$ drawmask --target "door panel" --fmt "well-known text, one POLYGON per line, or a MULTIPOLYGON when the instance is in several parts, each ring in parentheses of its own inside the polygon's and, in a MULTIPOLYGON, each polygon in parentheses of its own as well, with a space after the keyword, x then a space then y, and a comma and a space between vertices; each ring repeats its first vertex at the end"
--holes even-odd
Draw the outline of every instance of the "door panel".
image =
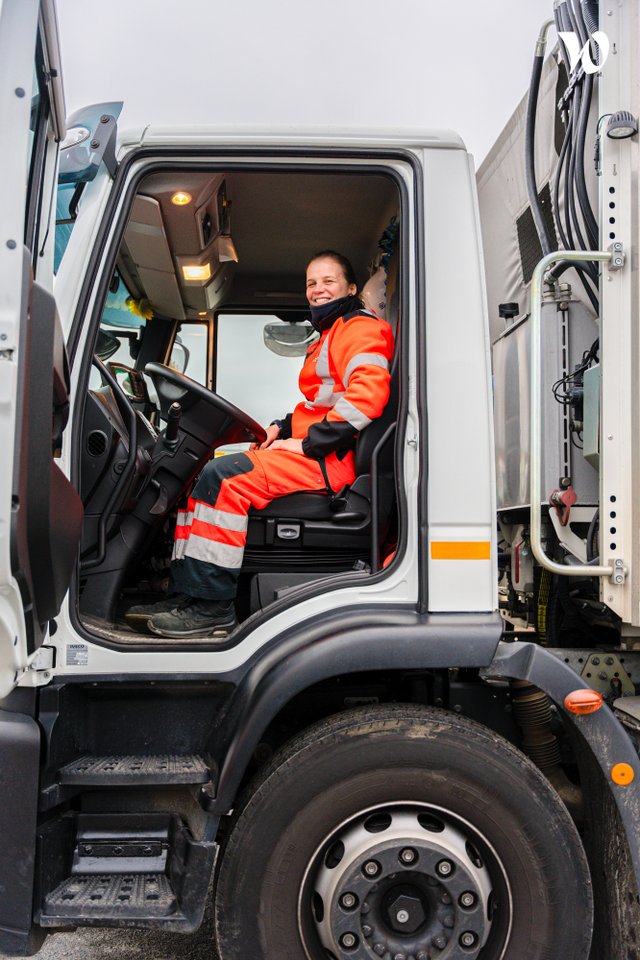
POLYGON ((0 181, 0 397, 0 699, 19 682, 31 656, 44 639, 49 620, 56 615, 69 584, 78 545, 82 508, 80 499, 56 462, 68 413, 69 379, 66 355, 55 303, 51 295, 53 260, 52 198, 59 140, 64 137, 64 114, 54 0, 0 0, 0 127, 3 131, 2 174, 0 181))
POLYGON ((77 552, 83 512, 80 498, 52 457, 60 445, 69 410, 69 371, 57 310, 52 295, 31 280, 29 252, 25 247, 23 270, 27 278, 25 285, 29 291, 25 298, 26 307, 20 326, 19 369, 18 376, 19 390, 16 426, 16 452, 13 491, 12 528, 12 571, 18 583, 25 612, 27 652, 31 654, 42 641, 44 626, 58 611, 68 587, 77 552))

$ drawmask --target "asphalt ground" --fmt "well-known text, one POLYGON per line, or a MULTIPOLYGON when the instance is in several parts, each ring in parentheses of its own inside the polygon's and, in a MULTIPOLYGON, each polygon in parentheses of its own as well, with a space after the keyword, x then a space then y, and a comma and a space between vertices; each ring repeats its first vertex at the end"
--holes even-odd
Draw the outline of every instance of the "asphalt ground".
MULTIPOLYGON (((55 933, 49 936, 37 956, 37 960, 177 960, 219 960, 214 944, 213 920, 210 900, 202 927, 195 934, 183 935, 154 930, 94 929, 82 928, 73 933, 55 933)), ((5 954, 0 953, 0 960, 9 960, 5 954)))

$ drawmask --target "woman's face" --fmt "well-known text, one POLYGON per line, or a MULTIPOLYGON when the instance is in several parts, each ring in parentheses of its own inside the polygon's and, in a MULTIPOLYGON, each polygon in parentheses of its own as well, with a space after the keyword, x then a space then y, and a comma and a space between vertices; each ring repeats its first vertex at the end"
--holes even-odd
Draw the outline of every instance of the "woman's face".
POLYGON ((355 294, 357 290, 356 285, 348 283, 340 264, 331 257, 321 257, 310 262, 307 268, 306 279, 306 295, 310 306, 319 306, 340 298, 355 294))

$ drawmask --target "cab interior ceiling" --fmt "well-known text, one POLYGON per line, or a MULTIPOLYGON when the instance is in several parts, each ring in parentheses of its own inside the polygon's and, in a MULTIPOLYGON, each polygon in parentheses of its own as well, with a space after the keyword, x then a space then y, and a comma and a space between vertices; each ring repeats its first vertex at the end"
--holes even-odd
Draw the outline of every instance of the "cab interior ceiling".
MULTIPOLYGON (((377 241, 391 218, 399 213, 399 193, 392 177, 374 173, 252 172, 173 170, 151 174, 141 182, 125 231, 116 266, 133 296, 147 299, 156 314, 180 320, 195 318, 198 312, 222 306, 226 308, 305 307, 304 272, 309 258, 320 249, 336 249, 350 257, 360 282, 367 280, 369 264, 377 251, 377 241), (239 259, 225 272, 224 288, 214 295, 207 285, 184 283, 179 258, 200 258, 206 245, 201 225, 207 212, 219 221, 216 205, 222 183, 228 202, 228 229, 239 259), (186 206, 176 206, 171 199, 178 190, 189 194, 192 199, 186 206)), ((213 223, 213 235, 220 230, 220 223, 213 223)), ((211 286, 216 287, 215 267, 211 286)))

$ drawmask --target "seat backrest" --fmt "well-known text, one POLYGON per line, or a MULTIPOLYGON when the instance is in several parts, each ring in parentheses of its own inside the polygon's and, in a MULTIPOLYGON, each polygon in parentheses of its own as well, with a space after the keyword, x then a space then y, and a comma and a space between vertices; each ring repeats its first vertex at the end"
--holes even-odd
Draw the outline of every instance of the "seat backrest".
MULTIPOLYGON (((389 426, 397 419, 398 397, 398 352, 397 348, 392 361, 389 399, 380 417, 377 418, 359 434, 355 449, 355 471, 357 476, 369 473, 373 451, 389 426)), ((393 458, 394 446, 391 437, 378 457, 378 470, 383 473, 393 469, 393 458)))

